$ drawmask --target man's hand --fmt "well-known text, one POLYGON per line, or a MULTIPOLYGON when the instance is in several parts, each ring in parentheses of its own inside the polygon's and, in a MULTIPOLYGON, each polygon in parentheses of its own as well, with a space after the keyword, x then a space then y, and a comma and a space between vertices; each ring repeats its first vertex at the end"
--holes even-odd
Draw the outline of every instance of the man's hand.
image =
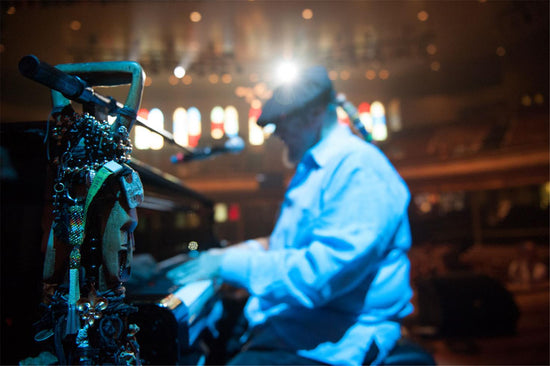
POLYGON ((254 239, 255 240, 261 245, 264 250, 268 250, 269 248, 269 237, 261 237, 254 239))
POLYGON ((196 259, 191 260, 171 270, 167 273, 167 277, 177 284, 183 285, 201 280, 213 279, 219 275, 223 254, 219 251, 205 251, 196 259))

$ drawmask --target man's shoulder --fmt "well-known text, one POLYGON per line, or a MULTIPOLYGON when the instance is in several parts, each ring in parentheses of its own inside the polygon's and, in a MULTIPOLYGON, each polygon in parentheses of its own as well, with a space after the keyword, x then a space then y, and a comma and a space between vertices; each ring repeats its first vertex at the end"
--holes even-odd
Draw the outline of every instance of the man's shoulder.
POLYGON ((341 144, 341 158, 346 160, 350 163, 354 163, 360 165, 365 165, 366 162, 369 165, 377 163, 389 164, 389 161, 383 152, 375 145, 365 141, 354 135, 353 135, 341 144))
POLYGON ((386 165, 392 165, 382 151, 375 145, 362 139, 343 126, 337 126, 323 143, 315 147, 312 151, 315 160, 320 165, 334 168, 343 164, 347 166, 353 165, 359 167, 386 165))

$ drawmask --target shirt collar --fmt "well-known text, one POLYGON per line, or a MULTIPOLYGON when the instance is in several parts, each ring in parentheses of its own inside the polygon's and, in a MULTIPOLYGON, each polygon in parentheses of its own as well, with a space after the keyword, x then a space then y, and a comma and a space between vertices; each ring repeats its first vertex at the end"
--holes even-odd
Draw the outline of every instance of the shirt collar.
POLYGON ((311 159, 317 166, 322 167, 340 152, 340 146, 346 141, 348 136, 353 134, 348 126, 338 123, 338 125, 331 129, 327 135, 323 137, 320 141, 307 151, 303 160, 304 162, 311 159))

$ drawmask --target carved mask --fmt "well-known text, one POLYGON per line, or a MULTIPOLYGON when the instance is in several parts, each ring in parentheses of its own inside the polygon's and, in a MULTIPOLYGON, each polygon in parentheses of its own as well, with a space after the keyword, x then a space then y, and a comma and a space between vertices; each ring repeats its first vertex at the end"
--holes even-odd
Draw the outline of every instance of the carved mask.
POLYGON ((140 203, 143 197, 143 189, 135 171, 134 173, 125 175, 120 178, 121 188, 117 193, 117 198, 109 212, 106 212, 102 219, 102 266, 99 279, 100 287, 100 291, 105 289, 102 287, 110 288, 115 287, 122 282, 128 281, 131 271, 131 264, 135 245, 133 233, 137 225, 137 214, 135 206, 140 203), (128 189, 129 184, 134 187, 138 187, 136 190, 128 189))

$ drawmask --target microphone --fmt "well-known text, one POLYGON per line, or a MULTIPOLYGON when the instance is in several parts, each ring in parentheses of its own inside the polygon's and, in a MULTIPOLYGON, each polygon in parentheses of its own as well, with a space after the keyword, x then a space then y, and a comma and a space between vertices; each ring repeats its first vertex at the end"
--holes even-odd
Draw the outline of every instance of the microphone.
POLYGON ((229 153, 235 154, 240 152, 244 149, 245 145, 244 141, 240 136, 232 137, 225 142, 223 146, 216 146, 193 149, 192 151, 185 153, 179 153, 170 157, 173 164, 191 161, 196 160, 201 160, 208 159, 214 156, 222 154, 229 153))
POLYGON ((345 94, 339 93, 336 97, 336 101, 339 106, 344 110, 349 117, 351 122, 352 122, 354 127, 360 132, 364 139, 368 142, 372 142, 372 135, 366 129, 359 117, 358 112, 356 108, 352 103, 347 100, 345 94))
POLYGON ((50 88, 60 92, 69 99, 77 99, 82 96, 87 86, 83 80, 75 76, 70 75, 46 63, 41 61, 35 55, 28 55, 21 58, 18 65, 20 73, 26 77, 38 82, 50 88))

